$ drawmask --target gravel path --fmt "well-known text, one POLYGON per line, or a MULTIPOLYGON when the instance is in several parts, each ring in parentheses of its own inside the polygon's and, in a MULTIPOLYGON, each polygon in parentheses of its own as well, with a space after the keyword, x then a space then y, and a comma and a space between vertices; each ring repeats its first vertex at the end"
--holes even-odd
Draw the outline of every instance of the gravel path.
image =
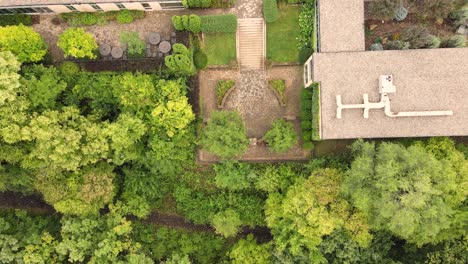
POLYGON ((262 6, 263 0, 237 0, 235 7, 236 13, 238 16, 238 18, 259 18, 263 17, 262 12, 262 6))

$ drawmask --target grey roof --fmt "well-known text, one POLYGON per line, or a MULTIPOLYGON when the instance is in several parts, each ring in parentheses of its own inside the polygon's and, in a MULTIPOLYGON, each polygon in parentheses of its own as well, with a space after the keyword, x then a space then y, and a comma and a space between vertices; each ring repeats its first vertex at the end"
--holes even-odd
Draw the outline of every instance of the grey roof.
POLYGON ((354 51, 364 51, 365 49, 364 11, 364 0, 318 0, 319 7, 320 25, 319 34, 320 52, 331 52, 354 51))
MULTIPOLYGON (((146 0, 148 1, 140 0, 0 0, 0 7, 21 6, 37 6, 44 5, 67 4, 77 4, 100 3, 116 3, 123 2, 121 3, 142 2, 147 2, 158 1, 156 0, 146 0)), ((172 0, 167 0, 170 1, 172 0)))
POLYGON ((468 136, 468 48, 446 49, 360 52, 326 53, 314 53, 313 58, 314 62, 313 66, 314 80, 321 83, 321 125, 322 139, 365 138, 441 136, 468 136), (387 117, 384 113, 383 109, 371 110, 368 119, 363 119, 363 109, 345 109, 342 113, 342 119, 336 119, 336 95, 342 95, 342 104, 359 104, 363 102, 363 93, 369 94, 369 101, 376 102, 380 100, 378 89, 378 76, 392 74, 396 88, 396 93, 390 95, 392 111, 453 110, 453 116, 426 117, 387 117))

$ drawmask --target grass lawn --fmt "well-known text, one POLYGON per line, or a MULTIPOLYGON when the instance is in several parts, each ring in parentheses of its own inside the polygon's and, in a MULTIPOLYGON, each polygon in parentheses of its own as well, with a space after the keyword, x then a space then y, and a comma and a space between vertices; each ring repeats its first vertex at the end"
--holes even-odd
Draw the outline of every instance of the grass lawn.
POLYGON ((204 40, 203 51, 207 54, 208 58, 208 65, 227 65, 236 59, 236 33, 204 33, 204 40))
POLYGON ((299 51, 297 47, 297 38, 300 30, 298 18, 300 13, 300 7, 296 6, 281 5, 279 9, 279 19, 275 22, 271 23, 267 23, 267 58, 273 62, 299 62, 299 51))

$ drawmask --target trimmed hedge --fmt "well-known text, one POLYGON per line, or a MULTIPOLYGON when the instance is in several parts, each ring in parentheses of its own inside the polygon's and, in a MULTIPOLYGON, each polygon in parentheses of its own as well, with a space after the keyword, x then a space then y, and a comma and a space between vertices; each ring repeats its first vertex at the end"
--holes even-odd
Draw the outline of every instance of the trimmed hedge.
POLYGON ((14 14, 16 15, 0 15, 0 26, 17 25, 22 24, 26 26, 28 26, 32 25, 32 20, 30 15, 18 14, 14 14))
POLYGON ((186 8, 208 8, 212 6, 212 0, 183 0, 182 3, 186 8))
POLYGON ((263 13, 265 20, 267 23, 271 23, 277 21, 279 17, 278 9, 277 4, 277 0, 263 0, 263 13))
POLYGON ((319 83, 315 83, 311 85, 312 93, 312 140, 317 141, 321 140, 320 137, 320 118, 321 120, 320 111, 320 87, 319 83))
POLYGON ((233 14, 225 14, 223 15, 216 15, 202 16, 201 19, 201 31, 204 32, 214 32, 235 33, 237 30, 237 16, 233 14))
POLYGON ((137 19, 141 19, 145 17, 145 11, 139 10, 123 10, 119 11, 99 12, 78 12, 64 13, 60 14, 60 18, 71 26, 76 27, 81 26, 102 25, 108 23, 108 22, 117 20, 120 24, 130 23, 137 19))
POLYGON ((189 16, 185 15, 181 16, 173 16, 172 19, 173 24, 176 30, 183 31, 181 30, 186 30, 190 31, 194 33, 199 33, 201 28, 201 19, 198 15, 192 14, 189 16))

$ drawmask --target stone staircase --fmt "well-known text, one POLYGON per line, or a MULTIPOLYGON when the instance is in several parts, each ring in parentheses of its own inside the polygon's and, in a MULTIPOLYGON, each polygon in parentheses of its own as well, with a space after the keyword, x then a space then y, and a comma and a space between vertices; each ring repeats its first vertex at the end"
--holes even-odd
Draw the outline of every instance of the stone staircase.
POLYGON ((241 71, 255 70, 264 69, 265 51, 265 24, 263 18, 251 18, 247 19, 238 19, 237 44, 238 63, 241 71))

